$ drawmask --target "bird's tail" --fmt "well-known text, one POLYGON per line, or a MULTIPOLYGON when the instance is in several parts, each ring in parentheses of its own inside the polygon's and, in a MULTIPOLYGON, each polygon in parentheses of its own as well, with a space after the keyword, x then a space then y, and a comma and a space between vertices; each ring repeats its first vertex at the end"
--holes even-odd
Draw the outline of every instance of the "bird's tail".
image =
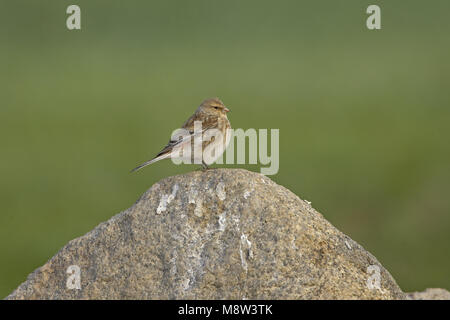
POLYGON ((146 162, 131 170, 130 173, 137 171, 148 165, 149 165, 160 160, 166 159, 166 158, 170 157, 170 152, 162 155, 158 156, 151 160, 147 161, 146 162))

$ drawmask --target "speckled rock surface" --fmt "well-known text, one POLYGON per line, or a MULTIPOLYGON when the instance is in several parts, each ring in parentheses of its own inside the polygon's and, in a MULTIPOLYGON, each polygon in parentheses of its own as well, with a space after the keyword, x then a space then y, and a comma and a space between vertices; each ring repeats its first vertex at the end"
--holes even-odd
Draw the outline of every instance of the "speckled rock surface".
POLYGON ((7 299, 402 299, 406 298, 391 276, 371 254, 354 241, 336 229, 306 202, 261 174, 238 169, 217 169, 204 172, 198 171, 167 178, 155 184, 129 209, 113 217, 82 237, 72 240, 44 265, 35 271, 7 299), (71 265, 79 266, 79 290, 75 278, 66 272, 71 265))
POLYGON ((408 299, 415 300, 450 300, 450 292, 444 289, 438 288, 429 288, 422 292, 415 292, 409 293, 407 294, 408 298, 408 299))

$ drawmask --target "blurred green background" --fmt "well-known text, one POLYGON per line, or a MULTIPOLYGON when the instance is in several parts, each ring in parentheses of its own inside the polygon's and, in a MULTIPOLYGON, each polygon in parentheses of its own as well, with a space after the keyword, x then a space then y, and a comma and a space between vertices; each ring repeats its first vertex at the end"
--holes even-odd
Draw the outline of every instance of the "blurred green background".
MULTIPOLYGON (((129 170, 156 154, 166 142, 172 130, 180 126, 205 97, 219 96, 232 111, 228 116, 234 128, 280 128, 280 171, 272 179, 307 200, 338 228, 360 243, 378 258, 405 291, 423 290, 428 287, 450 288, 450 124, 450 38, 450 1, 364 1, 359 0, 295 1, 220 1, 214 0, 172 1, 0 1, 0 298, 7 295, 70 240, 86 233, 100 223, 132 205, 145 190, 162 178, 196 169, 192 166, 175 166, 170 161, 157 163, 135 174, 129 174, 129 170), (66 6, 76 3, 81 7, 82 31, 69 31, 66 27, 66 6), (369 3, 381 6, 382 30, 372 32, 365 27, 369 3)), ((259 173, 259 166, 243 166, 259 173)))

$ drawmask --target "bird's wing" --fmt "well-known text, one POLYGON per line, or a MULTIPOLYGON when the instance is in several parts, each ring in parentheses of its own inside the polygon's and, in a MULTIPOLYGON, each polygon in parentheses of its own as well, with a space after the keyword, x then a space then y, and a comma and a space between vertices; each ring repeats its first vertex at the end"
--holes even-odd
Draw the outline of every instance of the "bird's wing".
POLYGON ((218 117, 208 117, 201 113, 196 112, 185 122, 182 128, 188 131, 190 135, 181 135, 170 140, 166 146, 152 159, 135 168, 131 172, 136 171, 148 165, 160 160, 165 159, 170 157, 171 152, 175 146, 180 146, 184 143, 189 143, 199 135, 203 134, 207 130, 212 128, 216 128, 218 124, 218 117), (202 126, 200 131, 195 132, 195 121, 201 121, 202 126))
POLYGON ((181 135, 170 140, 166 146, 157 154, 155 158, 165 154, 166 153, 171 152, 173 148, 187 142, 193 141, 197 136, 202 134, 207 130, 218 127, 217 126, 218 121, 217 117, 205 117, 200 114, 196 113, 186 121, 182 127, 182 129, 189 131, 189 135, 181 135), (201 130, 196 132, 195 129, 195 121, 201 121, 201 130))
POLYGON ((212 116, 204 115, 206 114, 200 112, 196 112, 183 124, 182 128, 188 130, 191 134, 194 133, 194 129, 195 123, 196 121, 201 122, 202 132, 203 132, 209 129, 217 127, 218 123, 218 117, 216 116, 212 116))

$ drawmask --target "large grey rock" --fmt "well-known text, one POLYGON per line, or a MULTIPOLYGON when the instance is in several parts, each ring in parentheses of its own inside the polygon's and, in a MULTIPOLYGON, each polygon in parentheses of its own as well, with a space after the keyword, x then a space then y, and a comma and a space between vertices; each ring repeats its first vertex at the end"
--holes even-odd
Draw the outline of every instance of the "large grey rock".
POLYGON ((113 217, 82 237, 72 240, 44 265, 35 271, 7 299, 407 299, 392 277, 369 252, 333 226, 307 202, 300 199, 293 193, 262 175, 244 170, 217 169, 204 172, 198 171, 167 178, 155 184, 129 209, 113 217), (74 289, 73 275, 67 287, 68 269, 73 264, 80 268, 80 289, 74 289))
POLYGON ((415 300, 450 300, 450 292, 444 289, 438 288, 429 288, 422 292, 416 292, 408 293, 407 295, 408 299, 415 300))

